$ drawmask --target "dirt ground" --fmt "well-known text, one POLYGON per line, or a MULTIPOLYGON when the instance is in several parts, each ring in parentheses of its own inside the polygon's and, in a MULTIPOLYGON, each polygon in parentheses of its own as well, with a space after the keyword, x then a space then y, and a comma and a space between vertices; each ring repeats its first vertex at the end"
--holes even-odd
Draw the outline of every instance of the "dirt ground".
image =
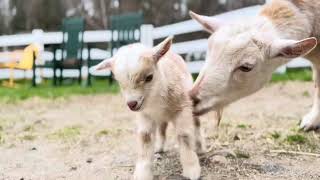
MULTIPOLYGON (((111 180, 116 179, 123 180, 130 179, 134 167, 136 142, 134 134, 135 126, 132 113, 127 110, 120 95, 109 95, 76 96, 66 99, 51 100, 34 98, 15 104, 0 104, 0 179, 11 180, 50 180, 65 179, 70 180, 77 179, 111 180)), ((202 118, 202 127, 208 147, 213 146, 212 150, 201 157, 202 179, 223 179, 320 179, 320 157, 301 155, 274 153, 273 150, 287 150, 320 154, 320 134, 315 132, 305 133, 298 131, 298 123, 302 116, 307 113, 311 105, 313 84, 308 82, 288 82, 268 85, 265 89, 226 108, 220 129, 214 128, 214 123, 210 118, 210 114, 202 118)), ((167 152, 161 155, 155 155, 154 171, 155 179, 180 179, 181 168, 175 148, 175 139, 170 126, 168 141, 166 146, 167 152)))

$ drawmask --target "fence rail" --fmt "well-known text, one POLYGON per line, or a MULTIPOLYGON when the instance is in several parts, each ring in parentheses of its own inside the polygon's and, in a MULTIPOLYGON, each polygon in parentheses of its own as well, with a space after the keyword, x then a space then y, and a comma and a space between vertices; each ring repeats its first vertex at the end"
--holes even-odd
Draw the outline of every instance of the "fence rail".
MULTIPOLYGON (((199 24, 192 20, 185 21, 159 27, 154 27, 151 25, 141 25, 141 43, 142 43, 148 46, 153 46, 154 40, 158 40, 173 35, 180 35, 202 31, 202 28, 199 24)), ((5 50, 9 47, 24 46, 29 44, 35 42, 45 45, 56 44, 60 44, 62 41, 62 32, 44 32, 41 30, 37 29, 32 31, 32 33, 26 34, 6 35, 0 36, 0 46, 5 50)), ((247 21, 257 15, 261 7, 262 6, 253 6, 221 14, 215 16, 224 22, 234 22, 243 20, 247 21)), ((187 41, 174 43, 172 46, 173 51, 179 54, 189 54, 199 52, 205 52, 207 48, 207 39, 196 39, 187 41)), ((84 31, 84 42, 87 43, 110 42, 112 37, 111 31, 107 30, 99 30, 95 31, 84 31)), ((307 67, 311 64, 301 58, 299 58, 278 69, 277 72, 281 73, 285 72, 287 68, 307 67)), ((95 49, 90 52, 93 59, 101 59, 111 56, 108 51, 100 49, 95 49)), ((205 60, 200 60, 202 61, 188 62, 187 61, 190 72, 195 73, 199 72, 205 60)), ((49 52, 44 52, 41 57, 45 60, 52 60, 53 54, 49 52)), ((24 73, 18 72, 16 74, 16 78, 31 77, 31 72, 24 73)), ((43 73, 45 77, 51 77, 53 72, 49 69, 45 69, 43 73)), ((64 71, 66 76, 74 76, 78 72, 70 70, 71 71, 64 71)), ((0 71, 0 78, 8 78, 8 73, 5 71, 0 71)), ((83 52, 83 57, 85 58, 89 55, 86 48, 83 52)), ((87 68, 83 68, 83 71, 87 71, 87 68)), ((37 72, 38 75, 40 72, 37 72)))

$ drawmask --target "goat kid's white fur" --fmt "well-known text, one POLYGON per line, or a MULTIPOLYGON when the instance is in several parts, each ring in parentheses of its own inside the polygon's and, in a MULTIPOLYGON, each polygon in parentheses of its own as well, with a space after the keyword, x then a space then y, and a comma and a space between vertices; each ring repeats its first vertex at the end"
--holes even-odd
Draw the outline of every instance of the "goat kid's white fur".
POLYGON ((202 146, 198 118, 194 117, 192 113, 192 102, 188 93, 192 87, 192 78, 183 59, 169 50, 172 42, 172 37, 169 37, 157 46, 153 48, 148 48, 139 43, 126 46, 119 49, 115 56, 102 62, 95 67, 96 70, 108 69, 112 71, 116 80, 118 81, 124 98, 131 110, 137 112, 137 123, 138 155, 134 175, 134 180, 149 180, 153 179, 152 166, 153 153, 163 151, 166 135, 166 129, 169 122, 172 122, 175 127, 179 146, 180 159, 183 169, 183 176, 192 179, 198 179, 200 176, 200 167, 196 149, 202 151, 202 146))

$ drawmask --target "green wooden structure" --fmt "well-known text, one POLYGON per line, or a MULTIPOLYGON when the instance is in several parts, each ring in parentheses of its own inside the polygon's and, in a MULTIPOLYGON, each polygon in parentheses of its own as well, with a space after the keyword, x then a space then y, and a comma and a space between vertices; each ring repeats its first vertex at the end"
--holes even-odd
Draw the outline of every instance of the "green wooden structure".
POLYGON ((84 63, 83 62, 82 54, 83 46, 83 36, 85 28, 85 22, 83 18, 68 18, 63 20, 62 27, 62 33, 63 35, 62 40, 62 44, 58 45, 53 45, 52 49, 54 56, 52 62, 46 62, 42 65, 35 65, 34 67, 33 82, 35 82, 36 75, 35 74, 35 70, 37 67, 42 68, 53 68, 53 84, 58 86, 57 79, 57 70, 60 69, 59 83, 61 86, 63 79, 63 69, 72 69, 79 70, 78 82, 81 83, 82 78, 81 69, 84 63), (62 53, 61 59, 59 61, 56 56, 58 48, 62 53))
POLYGON ((137 13, 131 13, 115 16, 111 16, 110 19, 110 30, 111 30, 113 34, 111 42, 111 46, 112 50, 116 50, 122 46, 136 42, 140 41, 140 26, 142 25, 143 21, 143 16, 141 12, 137 13))
MULTIPOLYGON (((140 42, 140 38, 141 34, 140 32, 140 28, 143 23, 143 16, 142 12, 135 12, 133 13, 128 13, 120 15, 115 15, 110 17, 109 20, 110 23, 109 26, 112 33, 112 38, 110 43, 109 50, 111 52, 111 56, 113 56, 116 51, 122 46, 133 43, 138 42, 140 42)), ((103 60, 95 60, 91 59, 90 53, 89 53, 88 64, 89 68, 101 62, 103 60)), ((88 71, 88 78, 87 85, 91 86, 91 79, 92 75, 88 71)), ((112 81, 112 76, 113 75, 109 76, 109 80, 112 81)), ((91 47, 89 47, 89 51, 90 52, 91 47)))
POLYGON ((62 50, 62 57, 60 61, 55 60, 54 58, 54 75, 56 71, 59 68, 60 70, 59 84, 62 84, 63 78, 63 70, 66 69, 74 69, 79 70, 78 82, 81 84, 82 77, 81 70, 83 63, 82 53, 83 47, 83 36, 85 28, 85 22, 83 18, 72 18, 68 19, 64 19, 63 21, 63 25, 62 29, 63 33, 63 39, 61 48, 62 50))

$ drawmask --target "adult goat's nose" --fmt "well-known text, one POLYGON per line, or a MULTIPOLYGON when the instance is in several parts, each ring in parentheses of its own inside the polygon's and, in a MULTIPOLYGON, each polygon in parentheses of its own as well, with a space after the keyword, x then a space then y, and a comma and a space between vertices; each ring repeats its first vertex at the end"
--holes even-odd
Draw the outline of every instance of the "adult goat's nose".
POLYGON ((189 94, 191 98, 195 103, 196 104, 201 100, 198 97, 200 89, 200 87, 204 80, 204 76, 203 75, 200 77, 198 77, 193 87, 190 91, 189 94))
POLYGON ((138 102, 136 101, 129 101, 127 104, 130 109, 130 110, 134 110, 137 106, 138 102))
POLYGON ((196 106, 200 101, 200 100, 197 93, 198 93, 198 90, 196 89, 192 89, 189 93, 189 95, 191 98, 193 102, 193 106, 196 106))

